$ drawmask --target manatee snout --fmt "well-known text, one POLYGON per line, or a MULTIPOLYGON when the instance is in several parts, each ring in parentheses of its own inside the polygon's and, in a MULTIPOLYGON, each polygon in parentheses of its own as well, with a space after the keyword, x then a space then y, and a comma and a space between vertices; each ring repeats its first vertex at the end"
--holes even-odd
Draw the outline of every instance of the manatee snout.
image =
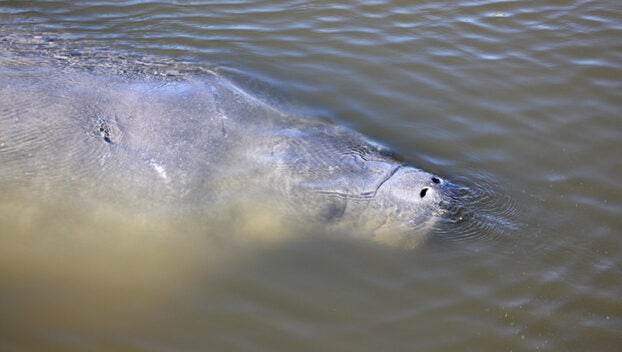
POLYGON ((428 184, 418 185, 421 189, 419 195, 424 203, 435 213, 436 217, 445 220, 450 219, 450 221, 461 217, 465 217, 464 208, 461 204, 460 188, 449 181, 435 175, 430 175, 428 184))
POLYGON ((451 203, 454 198, 454 192, 450 183, 438 176, 416 168, 408 166, 401 166, 383 185, 398 199, 400 199, 407 203, 431 210, 440 209, 451 203))
POLYGON ((430 228, 445 212, 453 201, 451 185, 441 177, 407 165, 399 165, 393 172, 378 188, 364 216, 369 221, 375 224, 373 227, 381 231, 420 232, 430 228))
POLYGON ((443 206, 449 203, 451 198, 451 190, 449 185, 446 181, 439 177, 431 174, 423 176, 423 184, 419 186, 419 182, 415 181, 416 187, 420 187, 419 196, 422 200, 426 201, 425 198, 431 196, 436 199, 437 197, 439 200, 439 206, 443 206), (426 176, 428 176, 429 180, 428 179, 426 183, 426 176))

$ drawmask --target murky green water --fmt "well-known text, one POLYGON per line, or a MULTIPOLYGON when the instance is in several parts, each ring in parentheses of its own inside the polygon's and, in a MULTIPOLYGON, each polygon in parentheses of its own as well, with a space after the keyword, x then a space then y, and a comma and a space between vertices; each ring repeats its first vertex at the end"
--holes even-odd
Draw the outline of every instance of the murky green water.
POLYGON ((24 190, 0 189, 0 351, 40 350, 407 351, 585 351, 617 351, 622 345, 622 244, 620 240, 622 204, 622 5, 617 1, 524 2, 372 1, 348 2, 295 1, 167 2, 133 1, 0 1, 1 33, 24 32, 60 38, 78 47, 97 47, 129 55, 154 57, 191 66, 220 67, 248 78, 247 85, 296 111, 351 127, 396 149, 407 161, 475 187, 479 183, 491 189, 479 204, 494 216, 487 227, 437 233, 412 252, 357 241, 306 237, 299 241, 247 239, 233 243, 201 237, 202 222, 120 214, 107 208, 95 212, 58 200, 42 200, 24 190))

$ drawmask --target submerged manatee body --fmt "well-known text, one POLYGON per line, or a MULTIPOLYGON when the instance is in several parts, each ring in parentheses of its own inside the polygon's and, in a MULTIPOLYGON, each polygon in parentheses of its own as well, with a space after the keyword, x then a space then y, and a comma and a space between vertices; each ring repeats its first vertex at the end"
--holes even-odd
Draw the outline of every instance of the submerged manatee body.
POLYGON ((384 233, 422 233, 439 218, 450 198, 445 179, 396 161, 387 149, 348 129, 322 122, 292 117, 256 98, 221 75, 210 71, 175 79, 150 76, 103 73, 83 68, 13 59, 2 61, 0 67, 0 186, 4 189, 26 188, 37 198, 45 199, 51 194, 66 195, 73 200, 89 200, 84 204, 106 204, 129 212, 150 209, 192 209, 207 214, 221 214, 242 204, 244 210, 259 209, 280 219, 378 237, 384 233))

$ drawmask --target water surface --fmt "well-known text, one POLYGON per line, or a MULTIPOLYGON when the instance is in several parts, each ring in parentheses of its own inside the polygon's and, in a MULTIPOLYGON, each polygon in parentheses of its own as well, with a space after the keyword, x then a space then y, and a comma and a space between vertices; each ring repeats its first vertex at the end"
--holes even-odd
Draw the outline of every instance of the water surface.
POLYGON ((480 191, 481 225, 436 233, 414 251, 405 251, 357 241, 306 237, 298 241, 252 241, 234 245, 197 237, 201 223, 180 223, 100 212, 97 216, 59 200, 45 204, 29 193, 0 189, 0 350, 98 350, 355 351, 574 350, 617 351, 622 344, 622 246, 620 239, 622 204, 622 118, 622 5, 616 1, 583 0, 526 2, 376 1, 343 2, 301 1, 162 2, 152 1, 0 1, 0 17, 3 40, 20 31, 74 45, 201 67, 217 67, 241 78, 248 89, 265 94, 300 115, 329 120, 353 128, 394 148, 406 160, 480 191))

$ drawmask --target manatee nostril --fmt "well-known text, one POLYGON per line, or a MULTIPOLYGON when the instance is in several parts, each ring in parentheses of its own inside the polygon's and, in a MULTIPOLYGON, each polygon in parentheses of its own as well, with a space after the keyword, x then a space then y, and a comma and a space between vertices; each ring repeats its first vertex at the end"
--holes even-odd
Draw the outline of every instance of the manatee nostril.
POLYGON ((420 192, 420 197, 423 198, 424 198, 428 190, 428 188, 423 188, 420 192))
POLYGON ((435 177, 432 177, 432 182, 436 183, 434 184, 439 184, 441 182, 439 178, 435 177))

